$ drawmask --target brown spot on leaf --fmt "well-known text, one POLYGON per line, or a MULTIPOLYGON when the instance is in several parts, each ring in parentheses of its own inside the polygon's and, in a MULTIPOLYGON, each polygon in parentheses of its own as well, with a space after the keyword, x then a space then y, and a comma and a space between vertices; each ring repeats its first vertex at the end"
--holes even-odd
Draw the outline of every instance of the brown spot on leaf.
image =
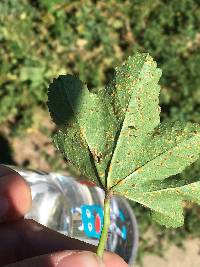
POLYGON ((177 194, 181 194, 182 193, 180 189, 177 189, 175 190, 177 194))
POLYGON ((109 144, 105 144, 105 148, 109 149, 107 148, 109 148, 109 144))
POLYGON ((102 154, 97 152, 96 149, 93 149, 91 152, 94 158, 97 162, 98 163, 103 159, 103 155, 102 154))
POLYGON ((137 128, 133 125, 129 125, 128 128, 131 129, 135 129, 137 128))
POLYGON ((110 165, 109 168, 109 172, 113 171, 112 170, 112 165, 110 165))

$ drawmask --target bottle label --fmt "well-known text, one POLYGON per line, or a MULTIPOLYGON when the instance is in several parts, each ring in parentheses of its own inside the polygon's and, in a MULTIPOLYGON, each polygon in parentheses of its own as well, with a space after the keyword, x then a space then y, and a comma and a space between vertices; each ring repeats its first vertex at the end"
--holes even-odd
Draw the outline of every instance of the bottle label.
MULTIPOLYGON (((81 207, 82 219, 83 227, 81 227, 83 230, 86 236, 90 238, 95 238, 99 239, 101 234, 101 232, 103 225, 103 210, 101 206, 97 205, 82 205, 81 207)), ((125 224, 125 218, 123 213, 120 209, 117 214, 115 213, 111 210, 111 215, 110 217, 111 221, 110 228, 110 232, 116 232, 118 236, 119 236, 124 240, 126 240, 127 234, 127 230, 125 224)))

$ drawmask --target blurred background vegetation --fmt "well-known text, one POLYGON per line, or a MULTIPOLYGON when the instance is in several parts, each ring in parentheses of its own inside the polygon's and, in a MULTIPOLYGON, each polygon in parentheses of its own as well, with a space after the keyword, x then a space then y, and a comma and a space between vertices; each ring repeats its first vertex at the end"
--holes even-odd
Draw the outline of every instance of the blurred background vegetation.
MULTIPOLYGON (((112 76, 114 66, 121 63, 127 56, 139 51, 149 52, 156 60, 163 71, 163 75, 160 83, 162 87, 160 98, 160 102, 162 110, 162 120, 171 119, 188 120, 200 123, 200 0, 129 0, 121 1, 113 0, 103 1, 87 0, 83 1, 51 0, 0 0, 0 158, 1 162, 16 164, 28 167, 46 170, 66 170, 62 159, 52 146, 50 136, 55 129, 51 122, 46 107, 47 87, 52 78, 60 74, 71 73, 78 74, 83 81, 87 82, 89 88, 94 87, 103 87, 112 76)), ((145 209, 133 204, 140 225, 141 237, 140 250, 138 260, 145 253, 153 253, 162 254, 170 241, 181 245, 184 238, 191 236, 200 236, 199 224, 200 220, 200 210, 196 207, 187 207, 185 226, 176 230, 167 230, 150 222, 149 216, 145 209), (144 236, 149 230, 150 224, 154 236, 153 240, 144 236)), ((200 176, 200 160, 185 171, 181 176, 200 176)))

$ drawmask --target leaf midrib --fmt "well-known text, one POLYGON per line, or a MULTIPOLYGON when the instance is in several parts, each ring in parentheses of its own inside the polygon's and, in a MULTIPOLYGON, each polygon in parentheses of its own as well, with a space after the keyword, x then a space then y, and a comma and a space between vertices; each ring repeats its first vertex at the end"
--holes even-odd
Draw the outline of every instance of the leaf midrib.
MULTIPOLYGON (((116 145, 114 147, 113 154, 112 152, 110 163, 108 167, 108 171, 109 169, 109 167, 112 166, 112 163, 114 159, 116 152, 115 152, 117 148, 120 138, 121 134, 124 124, 127 114, 127 110, 129 106, 131 100, 134 92, 134 89, 130 97, 126 107, 126 112, 122 122, 121 123, 120 132, 119 130, 118 138, 116 142, 116 145)), ((110 176, 110 172, 108 172, 108 174, 106 178, 107 181, 106 184, 108 188, 108 189, 113 189, 114 186, 112 186, 109 188, 109 181, 108 183, 110 176)), ((145 56, 145 60, 144 62, 137 78, 137 80, 140 76, 146 62, 146 58, 145 56)), ((120 104, 120 101, 119 102, 120 104)))

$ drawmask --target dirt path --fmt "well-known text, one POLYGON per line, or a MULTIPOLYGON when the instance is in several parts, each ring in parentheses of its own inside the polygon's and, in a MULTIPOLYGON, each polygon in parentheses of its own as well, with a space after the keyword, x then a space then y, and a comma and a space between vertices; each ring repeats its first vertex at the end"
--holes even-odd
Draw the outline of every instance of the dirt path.
MULTIPOLYGON (((191 239, 193 240, 188 240, 184 243, 185 245, 185 249, 180 249, 175 246, 171 246, 171 247, 166 253, 165 259, 157 256, 150 255, 145 257, 144 262, 144 267, 200 267, 200 239, 191 239)), ((137 264, 135 267, 139 267, 137 264)))

